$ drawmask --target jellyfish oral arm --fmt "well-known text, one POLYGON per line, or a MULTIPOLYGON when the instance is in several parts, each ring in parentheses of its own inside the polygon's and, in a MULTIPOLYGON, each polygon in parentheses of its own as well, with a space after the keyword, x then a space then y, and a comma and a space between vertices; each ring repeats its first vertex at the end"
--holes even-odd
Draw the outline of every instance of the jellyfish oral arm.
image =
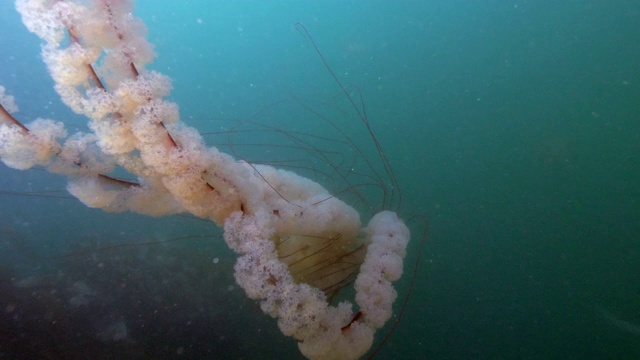
POLYGON ((55 89, 68 107, 89 119, 89 132, 69 135, 62 122, 40 118, 24 126, 11 115, 18 110, 12 98, 0 86, 0 156, 6 165, 22 170, 37 166, 68 177, 68 191, 88 206, 109 211, 129 211, 156 216, 185 212, 212 220, 224 228, 224 240, 239 256, 235 268, 235 279, 251 299, 259 300, 262 311, 277 319, 281 332, 296 339, 303 354, 312 359, 354 359, 363 355, 372 345, 374 334, 391 316, 396 293, 392 285, 402 274, 403 260, 410 233, 394 212, 384 211, 374 216, 363 229, 357 211, 314 182, 291 172, 237 160, 215 148, 206 146, 198 131, 179 121, 178 105, 164 99, 171 90, 170 78, 144 68, 155 56, 147 42, 143 23, 131 15, 132 5, 129 1, 82 1, 16 0, 16 6, 27 28, 44 40, 42 56, 55 83, 55 89), (359 317, 354 317, 353 304, 345 301, 333 306, 327 301, 337 290, 354 280, 359 317), (116 166, 122 168, 137 178, 136 182, 117 180, 109 176, 116 166))

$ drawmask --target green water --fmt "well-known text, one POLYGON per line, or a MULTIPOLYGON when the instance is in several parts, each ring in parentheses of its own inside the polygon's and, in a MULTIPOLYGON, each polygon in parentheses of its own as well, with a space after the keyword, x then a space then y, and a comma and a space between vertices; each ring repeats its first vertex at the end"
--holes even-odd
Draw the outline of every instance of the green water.
MULTIPOLYGON (((150 67, 173 78, 172 99, 180 105, 182 120, 204 132, 208 143, 225 147, 229 141, 242 156, 279 159, 287 150, 240 144, 262 142, 261 133, 227 136, 227 130, 246 120, 326 137, 341 137, 301 104, 329 115, 358 145, 370 139, 307 39, 293 27, 298 21, 305 24, 341 82, 356 99, 362 97, 372 127, 394 169, 402 192, 401 214, 406 220, 419 213, 427 219, 427 237, 414 287, 400 323, 375 358, 384 359, 634 359, 640 357, 640 45, 640 3, 633 1, 271 1, 163 1, 138 1, 134 13, 145 21, 158 57, 150 67)), ((108 214, 86 208, 66 195, 64 180, 37 170, 19 172, 1 165, 0 182, 0 357, 11 358, 34 351, 56 358, 81 358, 89 348, 100 358, 298 358, 295 342, 280 335, 274 323, 233 284, 233 257, 212 224, 189 218, 151 219, 131 214, 108 214), (167 240, 186 235, 211 235, 208 239, 196 238, 149 246, 142 245, 94 251, 114 245, 167 240)), ((64 120, 71 130, 85 129, 84 120, 70 113, 59 101, 39 56, 39 40, 25 30, 9 1, 0 2, 0 83, 15 96, 25 122, 38 116, 64 120)), ((407 293, 423 225, 413 221, 407 273, 398 286, 401 298, 407 293)), ((379 165, 376 155, 369 146, 364 154, 379 165)), ((370 203, 380 203, 380 193, 372 190, 370 203)), ((329 188, 333 181, 319 176, 329 188)))

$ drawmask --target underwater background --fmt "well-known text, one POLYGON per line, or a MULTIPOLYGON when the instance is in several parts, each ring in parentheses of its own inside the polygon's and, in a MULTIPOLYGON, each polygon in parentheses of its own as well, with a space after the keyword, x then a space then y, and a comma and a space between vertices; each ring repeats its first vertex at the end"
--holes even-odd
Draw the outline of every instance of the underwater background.
MULTIPOLYGON (((424 222, 410 221, 413 236, 395 310, 399 310, 416 270, 417 276, 400 323, 374 357, 381 359, 640 359, 640 2, 636 1, 200 1, 138 0, 134 12, 145 24, 158 57, 148 67, 173 78, 172 100, 179 103, 182 121, 200 130, 208 142, 248 159, 269 158, 274 165, 295 150, 273 143, 279 130, 315 134, 317 140, 347 137, 360 145, 371 139, 308 40, 293 25, 303 22, 334 72, 360 106, 360 96, 372 128, 391 163, 402 191, 401 216, 406 219, 426 218, 426 234, 418 268, 413 268, 419 253, 424 222), (319 122, 316 112, 327 114, 344 132, 319 122)), ((0 165, 0 358, 166 358, 265 359, 301 358, 294 340, 283 336, 269 317, 234 284, 232 267, 235 259, 213 223, 187 216, 151 218, 128 213, 114 214, 86 208, 65 191, 65 179, 38 169, 23 172, 0 165)), ((86 129, 86 122, 61 104, 39 55, 40 41, 25 29, 11 1, 0 1, 0 81, 21 109, 15 116, 25 123, 40 116, 66 122, 69 131, 86 129)), ((360 155, 381 162, 371 146, 360 155)), ((393 320, 377 335, 375 347, 391 328, 393 320)), ((381 202, 380 194, 372 191, 370 203, 381 202)), ((331 179, 315 179, 332 189, 331 179)))

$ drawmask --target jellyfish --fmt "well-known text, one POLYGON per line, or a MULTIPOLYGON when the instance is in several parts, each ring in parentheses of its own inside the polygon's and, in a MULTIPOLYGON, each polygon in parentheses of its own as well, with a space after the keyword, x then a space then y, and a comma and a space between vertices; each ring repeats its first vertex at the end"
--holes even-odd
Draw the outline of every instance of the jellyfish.
POLYGON ((145 25, 132 14, 133 2, 97 0, 88 1, 16 0, 16 6, 26 27, 43 40, 42 56, 61 99, 72 110, 88 119, 89 131, 70 134, 64 123, 48 119, 40 119, 24 124, 14 116, 18 108, 6 89, 0 86, 0 157, 6 165, 23 171, 37 165, 68 178, 67 190, 87 206, 111 212, 129 211, 154 216, 187 213, 211 220, 224 229, 224 241, 238 256, 234 269, 234 279, 248 297, 259 302, 262 311, 276 319, 281 333, 295 339, 302 354, 311 359, 357 359, 371 348, 375 332, 392 317, 392 306, 397 296, 392 284, 401 277, 410 232, 396 213, 386 210, 375 214, 364 227, 358 211, 316 182, 290 171, 238 159, 206 144, 198 131, 179 120, 178 105, 166 99, 171 90, 171 80, 164 74, 144 68, 155 56, 145 37, 145 25), (353 281, 355 300, 330 303, 337 291, 353 281), (129 172, 137 181, 122 180, 112 175, 116 170, 129 172))

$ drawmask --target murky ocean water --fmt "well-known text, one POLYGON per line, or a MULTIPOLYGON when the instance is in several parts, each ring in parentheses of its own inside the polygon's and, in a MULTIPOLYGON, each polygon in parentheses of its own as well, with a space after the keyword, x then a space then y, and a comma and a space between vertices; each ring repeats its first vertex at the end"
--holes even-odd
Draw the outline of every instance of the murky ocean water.
MULTIPOLYGON (((640 357, 640 159, 640 42, 640 6, 637 2, 563 1, 544 3, 529 1, 444 2, 440 1, 272 1, 146 1, 136 1, 135 14, 143 19, 158 57, 150 67, 173 78, 172 100, 179 103, 182 121, 201 130, 208 142, 249 160, 287 164, 319 161, 300 145, 286 148, 280 130, 309 135, 327 156, 324 161, 338 165, 361 164, 364 156, 380 165, 374 149, 366 146, 363 153, 351 153, 344 137, 365 145, 370 139, 311 45, 293 26, 303 22, 339 79, 365 110, 401 185, 401 214, 406 220, 419 213, 427 219, 427 239, 415 283, 401 323, 376 356, 381 359, 619 359, 640 357), (318 113, 331 119, 343 133, 319 119, 318 113)), ((233 283, 234 255, 226 247, 214 224, 187 216, 149 218, 133 214, 109 214, 86 208, 65 191, 65 180, 37 169, 21 172, 0 165, 0 358, 152 358, 279 359, 300 357, 294 341, 280 334, 276 324, 233 283)), ((61 105, 39 55, 39 40, 24 28, 10 1, 0 2, 0 82, 15 98, 25 123, 40 116, 65 121, 70 130, 86 129, 86 122, 61 105)), ((421 223, 414 220, 405 277, 397 284, 401 299, 407 293, 420 241, 421 223)), ((365 216, 382 201, 381 192, 365 191, 368 201, 356 203, 365 216)), ((309 171, 309 166, 299 170, 336 191, 341 188, 326 173, 309 171)))

